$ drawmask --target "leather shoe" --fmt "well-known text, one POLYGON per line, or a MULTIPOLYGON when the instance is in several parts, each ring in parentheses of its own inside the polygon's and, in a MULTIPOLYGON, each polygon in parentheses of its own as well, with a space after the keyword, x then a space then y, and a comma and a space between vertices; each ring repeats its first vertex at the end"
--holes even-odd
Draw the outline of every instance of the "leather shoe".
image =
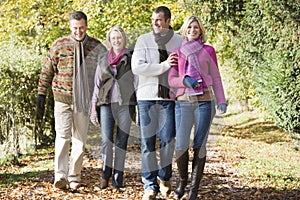
POLYGON ((54 186, 55 188, 62 189, 66 189, 67 184, 67 180, 64 178, 62 178, 60 179, 56 181, 55 180, 54 186))
POLYGON ((77 190, 81 185, 79 182, 73 181, 71 182, 70 182, 69 186, 71 190, 77 190))
POLYGON ((108 180, 106 179, 102 179, 100 184, 100 188, 102 189, 106 189, 104 188, 108 187, 108 180))
POLYGON ((113 191, 115 192, 119 192, 120 191, 120 187, 116 186, 112 186, 113 191))

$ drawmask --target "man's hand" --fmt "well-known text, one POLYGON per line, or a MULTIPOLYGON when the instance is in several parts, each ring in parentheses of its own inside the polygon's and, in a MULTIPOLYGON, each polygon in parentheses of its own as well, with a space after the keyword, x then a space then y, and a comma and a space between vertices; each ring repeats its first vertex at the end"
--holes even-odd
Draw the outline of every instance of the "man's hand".
POLYGON ((178 64, 178 55, 175 53, 171 53, 167 59, 168 64, 172 67, 175 66, 179 65, 178 64))
POLYGON ((37 103, 37 117, 38 119, 42 119, 44 114, 45 108, 46 99, 46 95, 39 94, 37 100, 36 105, 37 103))

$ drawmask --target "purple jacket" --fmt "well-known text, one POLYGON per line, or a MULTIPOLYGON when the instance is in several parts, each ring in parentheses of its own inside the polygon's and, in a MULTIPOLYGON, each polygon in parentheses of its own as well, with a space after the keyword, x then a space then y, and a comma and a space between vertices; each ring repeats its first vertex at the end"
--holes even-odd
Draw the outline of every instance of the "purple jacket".
MULTIPOLYGON (((219 70, 215 51, 213 47, 208 45, 204 45, 198 56, 199 61, 200 65, 200 71, 203 82, 204 87, 212 86, 217 101, 217 105, 224 104, 226 103, 223 86, 219 70)), ((168 80, 170 87, 176 89, 176 97, 183 95, 186 87, 183 83, 183 80, 185 75, 184 68, 186 59, 184 55, 180 52, 179 47, 173 51, 178 55, 178 66, 172 66, 169 72, 168 80)))

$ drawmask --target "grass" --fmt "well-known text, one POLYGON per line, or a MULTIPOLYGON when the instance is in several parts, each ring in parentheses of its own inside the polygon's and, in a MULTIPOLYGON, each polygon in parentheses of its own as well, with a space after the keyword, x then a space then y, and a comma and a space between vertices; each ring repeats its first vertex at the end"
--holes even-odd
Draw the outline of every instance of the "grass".
POLYGON ((40 177, 42 176, 50 170, 53 170, 54 165, 53 162, 53 148, 48 148, 44 149, 39 149, 36 153, 23 156, 19 158, 19 163, 15 164, 16 163, 6 163, 6 166, 2 166, 0 169, 0 188, 3 187, 9 187, 12 183, 21 182, 33 177, 40 177))
POLYGON ((262 117, 254 112, 245 112, 241 113, 228 114, 224 119, 225 125, 222 131, 222 136, 218 142, 218 143, 226 152, 227 159, 232 161, 238 171, 238 175, 243 178, 243 184, 249 187, 264 188, 273 188, 277 190, 295 190, 300 188, 300 152, 295 149, 288 133, 286 133, 278 129, 272 122, 263 120, 262 117))

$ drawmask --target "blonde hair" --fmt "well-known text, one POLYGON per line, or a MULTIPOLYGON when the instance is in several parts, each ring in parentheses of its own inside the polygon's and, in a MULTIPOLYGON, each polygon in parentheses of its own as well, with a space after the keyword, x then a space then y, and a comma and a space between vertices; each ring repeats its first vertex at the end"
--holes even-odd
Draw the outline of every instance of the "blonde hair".
POLYGON ((126 47, 127 43, 127 36, 123 29, 119 26, 113 26, 107 33, 106 38, 108 45, 111 46, 110 36, 113 31, 116 31, 120 33, 124 41, 124 47, 126 47))
POLYGON ((185 19, 180 31, 182 36, 183 36, 184 40, 186 37, 186 32, 188 27, 191 23, 196 21, 198 23, 200 30, 200 37, 203 43, 205 43, 207 40, 207 38, 204 27, 199 17, 195 16, 190 16, 185 19))

